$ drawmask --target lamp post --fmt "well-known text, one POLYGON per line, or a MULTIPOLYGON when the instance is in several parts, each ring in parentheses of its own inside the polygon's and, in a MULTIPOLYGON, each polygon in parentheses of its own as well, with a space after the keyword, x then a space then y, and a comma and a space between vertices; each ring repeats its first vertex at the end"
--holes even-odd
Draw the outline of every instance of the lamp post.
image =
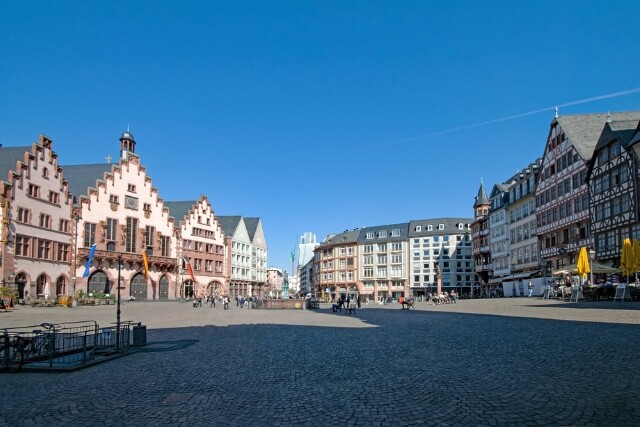
POLYGON ((77 250, 78 242, 77 244, 78 229, 79 217, 76 213, 73 218, 75 222, 74 237, 74 263, 72 283, 72 293, 75 299, 75 293, 77 281, 77 250))
POLYGON ((594 249, 590 249, 588 255, 589 253, 590 269, 590 285, 595 285, 593 277, 593 261, 595 258, 596 253, 594 249))
POLYGON ((116 307, 117 305, 116 318, 116 352, 120 352, 120 317, 121 313, 120 304, 121 291, 120 293, 121 281, 121 270, 122 256, 118 255, 118 271, 117 294, 117 300, 116 307))

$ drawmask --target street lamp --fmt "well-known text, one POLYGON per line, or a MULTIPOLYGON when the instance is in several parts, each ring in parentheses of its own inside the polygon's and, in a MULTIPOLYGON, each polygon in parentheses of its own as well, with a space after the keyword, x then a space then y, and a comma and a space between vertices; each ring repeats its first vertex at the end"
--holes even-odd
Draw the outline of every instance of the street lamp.
POLYGON ((79 217, 76 213, 73 218, 75 222, 74 237, 74 266, 73 270, 72 289, 72 295, 76 294, 75 293, 77 280, 77 249, 78 245, 77 241, 79 217))
POLYGON ((122 256, 118 255, 118 271, 117 294, 117 301, 116 306, 117 304, 116 321, 116 352, 120 352, 120 317, 121 313, 120 304, 121 291, 120 293, 121 281, 121 270, 122 256))

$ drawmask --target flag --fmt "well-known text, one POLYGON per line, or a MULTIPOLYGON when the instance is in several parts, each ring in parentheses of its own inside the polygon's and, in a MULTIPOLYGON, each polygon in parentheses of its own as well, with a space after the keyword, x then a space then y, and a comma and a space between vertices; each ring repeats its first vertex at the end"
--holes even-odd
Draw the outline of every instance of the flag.
POLYGON ((143 251, 142 253, 144 266, 145 272, 145 279, 148 279, 149 271, 148 259, 146 251, 143 251))
POLYGON ((91 265, 94 255, 96 247, 96 244, 93 244, 91 247, 86 267, 82 277, 86 278, 89 277, 90 269, 91 265))
POLYGON ((185 266, 191 278, 195 283, 196 281, 193 270, 189 262, 189 260, 186 256, 182 258, 185 264, 185 266))

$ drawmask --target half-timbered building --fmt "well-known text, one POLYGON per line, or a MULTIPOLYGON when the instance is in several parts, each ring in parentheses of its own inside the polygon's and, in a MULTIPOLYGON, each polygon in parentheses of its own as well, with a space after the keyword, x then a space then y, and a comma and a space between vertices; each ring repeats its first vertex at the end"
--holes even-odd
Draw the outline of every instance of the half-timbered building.
POLYGON ((607 120, 622 121, 637 117, 637 113, 624 112, 620 113, 556 116, 551 123, 542 161, 541 172, 536 183, 535 193, 537 210, 536 214, 538 238, 540 243, 541 255, 547 265, 555 270, 572 263, 576 261, 580 247, 593 247, 593 240, 590 233, 589 218, 589 195, 586 183, 587 167, 607 120))
POLYGON ((623 238, 640 239, 640 220, 638 202, 638 170, 640 163, 630 143, 636 134, 639 124, 640 112, 633 119, 607 119, 594 151, 587 172, 587 179, 590 203, 590 229, 595 241, 595 256, 598 261, 619 265, 623 238))

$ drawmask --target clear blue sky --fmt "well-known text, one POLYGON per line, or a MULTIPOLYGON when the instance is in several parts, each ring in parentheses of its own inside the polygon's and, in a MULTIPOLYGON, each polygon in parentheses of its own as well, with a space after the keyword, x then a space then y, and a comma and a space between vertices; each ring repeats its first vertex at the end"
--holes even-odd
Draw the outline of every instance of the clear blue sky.
MULTIPOLYGON (((190 200, 206 193, 218 215, 261 216, 269 250, 269 265, 290 269, 289 254, 303 231, 314 231, 320 240, 327 234, 363 226, 398 223, 421 218, 469 215, 482 177, 488 190, 542 155, 553 106, 640 88, 640 33, 638 1, 283 1, 0 1, 0 143, 9 146, 30 144, 42 132, 52 138, 62 164, 103 163, 106 155, 117 156, 120 133, 130 125, 142 161, 164 200, 190 200), (542 112, 475 127, 467 126, 546 109, 542 112)), ((640 109, 640 91, 560 108, 560 115, 640 109)))

